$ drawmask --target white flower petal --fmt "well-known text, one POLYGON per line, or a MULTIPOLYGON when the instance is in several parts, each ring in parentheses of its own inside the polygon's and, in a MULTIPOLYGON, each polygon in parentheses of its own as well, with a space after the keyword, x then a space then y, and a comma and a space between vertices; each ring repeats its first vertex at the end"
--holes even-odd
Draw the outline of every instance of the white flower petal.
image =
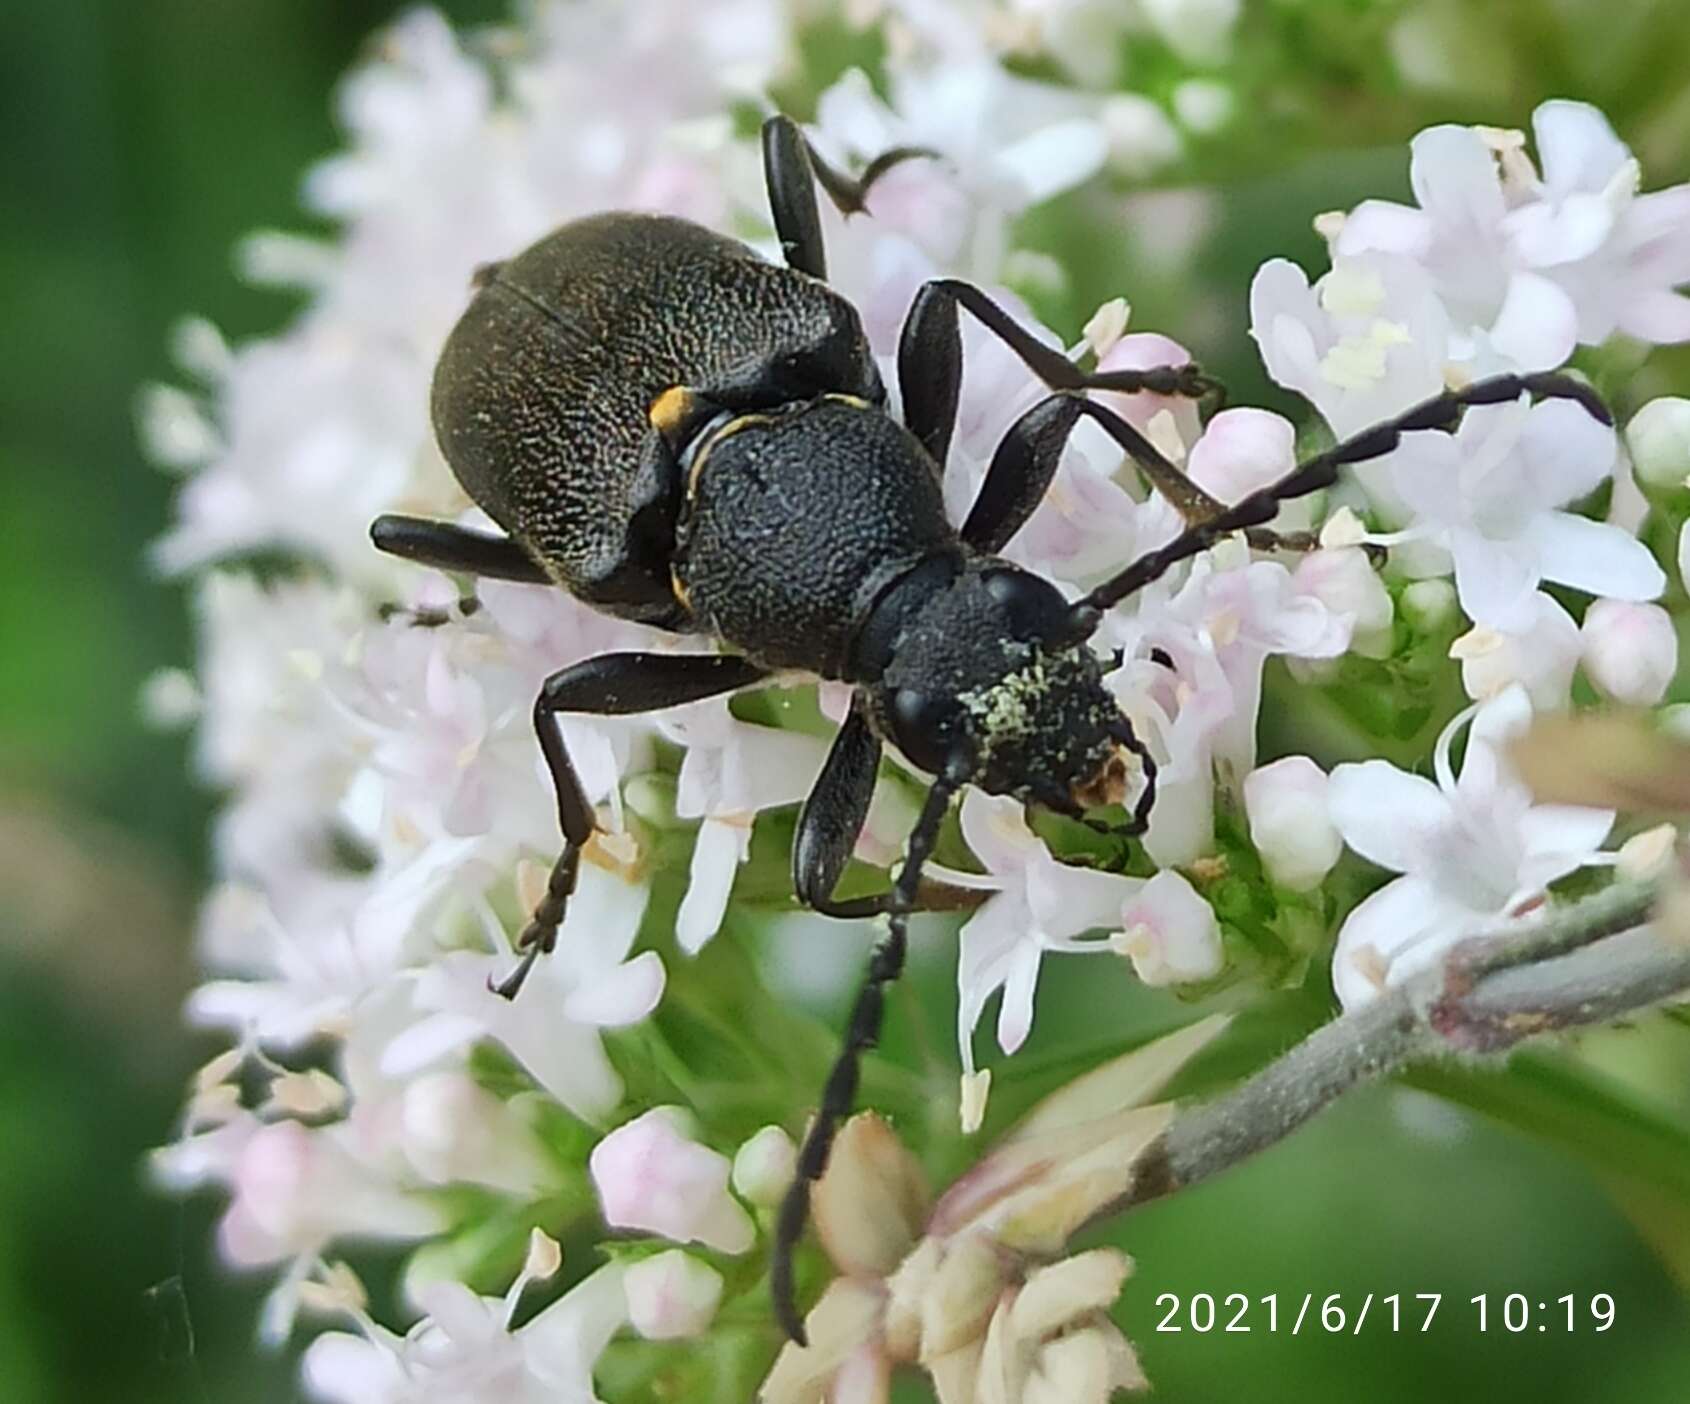
POLYGON ((1376 864, 1398 872, 1413 872, 1423 867, 1439 832, 1453 822, 1449 801, 1437 786, 1422 777, 1411 775, 1382 760, 1335 766, 1329 778, 1327 792, 1332 822, 1351 849, 1376 864))
POLYGON ((1525 535, 1536 552, 1543 578, 1587 592, 1623 600, 1640 601, 1656 599, 1665 589, 1667 578, 1645 545, 1622 529, 1559 511, 1535 517, 1525 535))
POLYGON ((576 1022, 597 1027, 623 1027, 643 1020, 659 1004, 666 977, 661 957, 654 951, 645 951, 589 984, 571 992, 563 1004, 563 1015, 576 1022))
POLYGON ((1562 365, 1571 355, 1577 342, 1577 312, 1571 297, 1549 278, 1521 271, 1509 279, 1503 304, 1489 330, 1491 349, 1525 371, 1551 370, 1562 365))

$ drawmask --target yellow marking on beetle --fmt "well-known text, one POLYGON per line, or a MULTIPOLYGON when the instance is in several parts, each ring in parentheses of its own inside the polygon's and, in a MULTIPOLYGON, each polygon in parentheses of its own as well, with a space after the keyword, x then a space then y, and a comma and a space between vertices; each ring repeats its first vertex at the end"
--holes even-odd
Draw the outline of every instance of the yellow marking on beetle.
POLYGON ((695 498, 700 475, 712 450, 723 440, 750 427, 774 422, 776 416, 764 414, 743 414, 729 420, 707 438, 695 452, 688 475, 687 492, 689 502, 695 498))
POLYGON ((671 588, 674 596, 684 609, 691 613, 690 593, 685 583, 681 578, 675 565, 671 563, 671 588))
POLYGON ((676 385, 663 390, 652 403, 648 412, 649 421, 658 432, 671 439, 678 437, 688 416, 696 406, 697 396, 685 386, 676 385))

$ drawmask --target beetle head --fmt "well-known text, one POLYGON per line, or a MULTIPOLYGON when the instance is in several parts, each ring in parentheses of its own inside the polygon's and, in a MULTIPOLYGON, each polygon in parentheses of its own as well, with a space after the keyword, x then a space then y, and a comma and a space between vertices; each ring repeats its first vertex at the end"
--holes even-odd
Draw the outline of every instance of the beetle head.
POLYGON ((898 640, 875 697, 885 732, 914 764, 938 774, 965 757, 971 780, 982 788, 1072 814, 1125 799, 1130 764, 1123 751, 1125 721, 1103 682, 1103 664, 1086 643, 1075 638, 1071 606, 1049 582, 1004 561, 989 558, 974 562, 946 588, 936 593, 898 640))

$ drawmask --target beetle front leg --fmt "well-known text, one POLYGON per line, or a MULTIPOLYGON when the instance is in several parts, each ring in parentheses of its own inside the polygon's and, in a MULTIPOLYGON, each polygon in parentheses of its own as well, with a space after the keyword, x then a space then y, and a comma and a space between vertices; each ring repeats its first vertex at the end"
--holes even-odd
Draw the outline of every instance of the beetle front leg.
POLYGON ((1174 565, 1201 552, 1227 533, 1261 526, 1272 520, 1282 503, 1335 485, 1342 467, 1392 453, 1405 433, 1426 430, 1454 430, 1465 408, 1506 402, 1528 393, 1538 398, 1573 399, 1602 424, 1614 422, 1606 406, 1589 385, 1561 372, 1496 375, 1432 397, 1392 419, 1359 432, 1303 462, 1279 480, 1248 494, 1208 521, 1192 526, 1164 547, 1148 552, 1075 603, 1072 613, 1075 631, 1090 633, 1105 610, 1162 576, 1174 565))
POLYGON ((503 997, 514 998, 538 957, 553 948, 577 879, 581 853, 597 827, 594 811, 583 789, 555 719, 561 714, 624 715, 658 710, 737 690, 766 679, 767 671, 742 658, 727 655, 635 653, 614 653, 592 658, 555 673, 545 681, 533 709, 534 726, 555 788, 564 847, 551 871, 546 891, 516 943, 521 959, 510 975, 493 988, 503 997))
POLYGON ((872 732, 861 700, 854 698, 847 718, 835 738, 821 772, 800 812, 792 852, 794 886, 798 900, 825 915, 847 919, 876 915, 888 905, 887 894, 840 902, 832 896, 863 828, 872 798, 882 748, 879 739, 872 732))
POLYGON ((947 278, 928 281, 918 294, 909 317, 943 317, 942 305, 948 303, 950 335, 956 337, 955 307, 962 306, 999 339, 1051 390, 1107 390, 1128 393, 1148 392, 1195 399, 1221 393, 1223 387, 1193 364, 1107 371, 1082 371, 1061 351, 1038 340, 982 290, 965 281, 947 278))
POLYGON ((929 791, 907 845, 905 860, 886 903, 887 931, 874 948, 850 1014, 842 1046, 826 1080, 820 1102, 798 1152, 794 1176, 778 1211, 771 1254, 770 1285, 774 1314, 788 1337, 801 1346, 808 1344, 803 1322, 797 1308, 792 1259, 808 1218, 812 1186, 824 1175, 837 1131, 854 1104, 862 1055, 878 1043, 883 1020, 886 987, 901 977, 907 952, 907 927, 924 865, 930 856, 949 803, 967 778, 968 767, 958 759, 941 774, 929 791))
POLYGON ((372 543, 383 552, 445 571, 527 583, 551 583, 548 575, 514 539, 477 531, 449 523, 396 514, 384 514, 376 518, 370 529, 372 543))

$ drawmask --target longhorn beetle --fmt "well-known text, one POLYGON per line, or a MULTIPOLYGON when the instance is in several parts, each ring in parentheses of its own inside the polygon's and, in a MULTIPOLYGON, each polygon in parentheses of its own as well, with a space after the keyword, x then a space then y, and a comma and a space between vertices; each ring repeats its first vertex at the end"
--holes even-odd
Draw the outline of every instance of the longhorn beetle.
POLYGON ((556 791, 564 843, 544 894, 519 938, 520 962, 497 991, 513 997, 537 957, 553 948, 595 819, 554 720, 561 713, 616 715, 661 709, 754 686, 790 669, 854 685, 852 704, 797 822, 792 871, 798 899, 830 917, 886 917, 778 1218, 770 1272, 775 1315, 791 1339, 803 1343, 791 1262, 838 1125, 853 1105, 861 1054, 878 1041, 885 985, 899 977, 920 876, 950 802, 965 783, 1076 817, 1127 797, 1135 761, 1139 779, 1127 833, 1142 833, 1155 795, 1156 765, 1103 684, 1104 662, 1087 642, 1110 607, 1233 531, 1272 545, 1268 524, 1281 502, 1334 484, 1342 465, 1389 453, 1405 431, 1454 428, 1463 408, 1533 395, 1572 398, 1607 423, 1604 405, 1583 383, 1555 374, 1500 375, 1436 397, 1310 458, 1279 481, 1228 506, 1201 491, 1124 419, 1085 396, 1092 389, 1202 397, 1218 387, 1191 366, 1091 373, 1034 338, 975 286, 942 278, 921 287, 902 329, 896 362, 904 422, 895 421, 855 308, 828 286, 816 184, 847 214, 862 211, 869 185, 893 163, 932 152, 890 150, 854 179, 818 159, 792 120, 776 114, 762 128, 763 171, 786 266, 773 265, 742 244, 675 217, 610 212, 568 223, 509 261, 479 271, 475 295, 446 342, 432 381, 432 420, 442 451, 463 487, 507 535, 385 514, 371 528, 379 549, 449 571, 560 586, 594 608, 667 631, 713 636, 723 653, 610 653, 558 671, 544 682, 532 715, 556 791), (1050 486, 1068 435, 1083 415, 1100 424, 1182 516, 1184 532, 1071 603, 1049 582, 999 557, 1050 486), (947 521, 939 483, 958 409, 961 308, 1001 339, 1051 391, 1008 429, 962 527, 947 521), (832 895, 866 817, 884 742, 934 778, 889 891, 849 901, 832 895))

